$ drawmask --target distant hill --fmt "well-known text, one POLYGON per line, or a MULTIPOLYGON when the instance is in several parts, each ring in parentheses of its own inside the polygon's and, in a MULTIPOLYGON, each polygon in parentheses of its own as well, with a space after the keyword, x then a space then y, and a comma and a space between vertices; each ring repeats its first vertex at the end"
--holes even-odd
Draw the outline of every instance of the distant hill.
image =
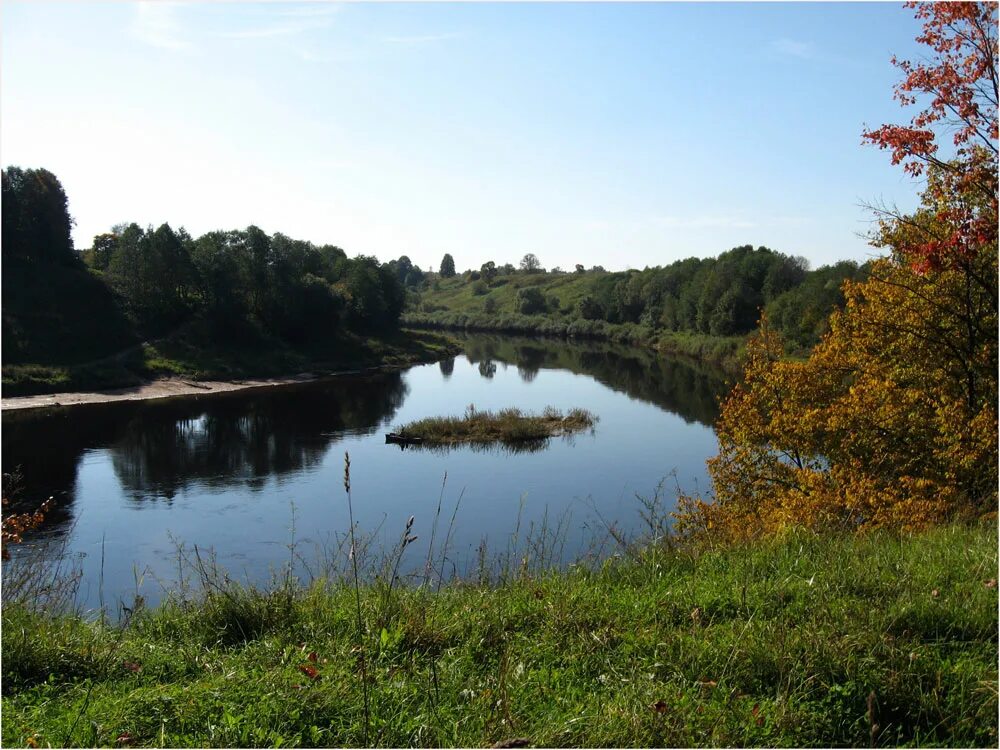
POLYGON ((575 273, 514 270, 509 266, 498 268, 493 264, 449 278, 430 275, 410 298, 403 322, 419 325, 575 335, 624 340, 688 339, 686 348, 690 348, 690 339, 730 340, 744 337, 756 328, 762 310, 766 311, 773 325, 785 336, 790 352, 812 347, 825 331, 830 311, 844 301, 840 288, 846 279, 863 279, 867 268, 848 261, 810 271, 806 261, 762 247, 740 246, 711 259, 690 258, 661 267, 615 272, 578 267, 575 273))

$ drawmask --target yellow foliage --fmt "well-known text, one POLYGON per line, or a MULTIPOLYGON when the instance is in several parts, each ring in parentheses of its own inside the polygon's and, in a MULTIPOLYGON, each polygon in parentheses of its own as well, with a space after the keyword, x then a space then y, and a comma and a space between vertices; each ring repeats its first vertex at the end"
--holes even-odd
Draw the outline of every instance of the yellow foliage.
MULTIPOLYGON (((781 361, 782 343, 764 320, 749 346, 745 377, 724 403, 717 429, 721 452, 708 462, 716 497, 711 501, 690 497, 681 498, 676 516, 678 532, 723 544, 776 533, 792 527, 855 529, 886 527, 914 530, 962 513, 981 515, 997 509, 997 253, 995 243, 974 257, 945 270, 919 273, 904 256, 875 260, 868 280, 845 284, 846 306, 831 317, 830 331, 805 362, 781 361)), ((893 232, 909 231, 902 225, 885 228, 884 242, 894 244, 893 232)))

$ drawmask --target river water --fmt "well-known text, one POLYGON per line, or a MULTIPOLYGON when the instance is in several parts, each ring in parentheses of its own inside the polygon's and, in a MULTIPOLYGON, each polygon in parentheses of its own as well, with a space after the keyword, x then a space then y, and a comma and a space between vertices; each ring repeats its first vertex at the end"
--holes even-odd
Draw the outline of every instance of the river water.
POLYGON ((465 576, 502 559, 556 565, 615 550, 607 527, 621 537, 639 533, 644 525, 636 495, 652 498, 661 482, 664 511, 672 508, 678 485, 687 492, 708 489, 705 460, 717 450, 712 424, 727 381, 721 372, 622 346, 483 335, 461 336, 465 353, 448 360, 403 371, 229 394, 3 414, 3 468, 21 472, 20 498, 29 505, 52 495, 57 505, 43 526, 10 551, 16 555, 63 556, 81 575, 76 602, 87 609, 131 601, 137 593, 152 603, 211 558, 234 578, 263 585, 290 566, 300 578, 319 575, 325 565, 343 567, 347 557, 348 506, 344 486, 345 453, 349 454, 354 518, 363 541, 357 549, 371 571, 391 552, 411 515, 417 541, 408 546, 399 570, 420 574, 434 535, 434 569, 465 576), (383 441, 394 426, 427 416, 461 414, 470 403, 480 410, 515 406, 525 410, 586 408, 600 417, 592 433, 554 439, 536 451, 400 449, 383 441))

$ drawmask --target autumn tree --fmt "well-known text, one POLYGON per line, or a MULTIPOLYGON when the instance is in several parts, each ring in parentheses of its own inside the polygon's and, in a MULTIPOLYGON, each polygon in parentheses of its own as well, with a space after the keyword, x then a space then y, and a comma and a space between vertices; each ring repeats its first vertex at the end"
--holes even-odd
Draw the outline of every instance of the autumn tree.
POLYGON ((872 242, 890 253, 872 264, 867 280, 844 284, 845 307, 831 316, 828 333, 804 363, 782 360, 783 344, 765 320, 749 346, 745 376, 724 403, 718 427, 720 454, 709 462, 715 498, 681 498, 677 526, 683 533, 729 543, 794 527, 859 529, 873 527, 917 528, 955 516, 995 512, 997 500, 997 33, 995 4, 910 4, 925 26, 918 40, 930 49, 924 62, 893 61, 905 74, 895 93, 903 105, 925 104, 907 126, 888 125, 865 132, 865 139, 892 152, 892 161, 925 182, 920 209, 909 215, 882 209, 872 242), (950 147, 940 141, 950 132, 950 147))
MULTIPOLYGON (((895 98, 904 106, 925 104, 906 125, 890 124, 864 131, 862 139, 890 152, 892 164, 901 164, 905 172, 917 178, 933 166, 937 174, 929 183, 923 206, 936 220, 921 226, 896 247, 919 271, 950 266, 978 253, 983 246, 997 242, 998 156, 998 124, 997 3, 986 2, 906 3, 923 23, 923 30, 917 41, 929 48, 927 58, 917 62, 893 58, 892 62, 904 73, 903 80, 895 86, 895 98)), ((907 221, 895 211, 881 211, 883 221, 892 224, 907 221)))

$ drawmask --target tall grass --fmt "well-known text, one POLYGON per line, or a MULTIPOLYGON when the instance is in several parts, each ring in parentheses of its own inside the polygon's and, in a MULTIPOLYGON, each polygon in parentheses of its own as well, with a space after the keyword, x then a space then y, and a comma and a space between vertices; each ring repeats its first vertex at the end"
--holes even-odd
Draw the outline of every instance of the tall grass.
POLYGON ((419 440, 425 443, 446 445, 464 443, 476 444, 533 442, 542 441, 557 435, 568 435, 594 427, 598 417, 583 409, 575 408, 565 414, 549 406, 540 415, 525 414, 515 407, 497 411, 477 410, 474 405, 469 405, 463 415, 458 417, 439 417, 427 418, 396 427, 394 432, 403 438, 419 440))
MULTIPOLYGON (((172 746, 473 746, 529 744, 539 746, 991 746, 997 744, 997 524, 948 526, 913 535, 823 536, 793 530, 781 538, 728 550, 701 551, 675 546, 670 536, 662 487, 638 504, 648 531, 636 539, 605 529, 606 548, 560 571, 555 564, 570 524, 565 517, 522 524, 493 552, 481 544, 480 564, 463 575, 447 562, 460 493, 445 534, 438 528, 445 505, 445 478, 434 519, 410 519, 394 548, 377 558, 351 518, 351 529, 308 582, 281 575, 268 588, 236 583, 202 550, 178 557, 199 587, 117 623, 41 611, 11 600, 2 609, 2 741, 5 745, 172 746), (429 526, 433 543, 415 574, 401 575, 412 535, 429 526)), ((353 517, 349 459, 345 456, 345 494, 353 517)))

